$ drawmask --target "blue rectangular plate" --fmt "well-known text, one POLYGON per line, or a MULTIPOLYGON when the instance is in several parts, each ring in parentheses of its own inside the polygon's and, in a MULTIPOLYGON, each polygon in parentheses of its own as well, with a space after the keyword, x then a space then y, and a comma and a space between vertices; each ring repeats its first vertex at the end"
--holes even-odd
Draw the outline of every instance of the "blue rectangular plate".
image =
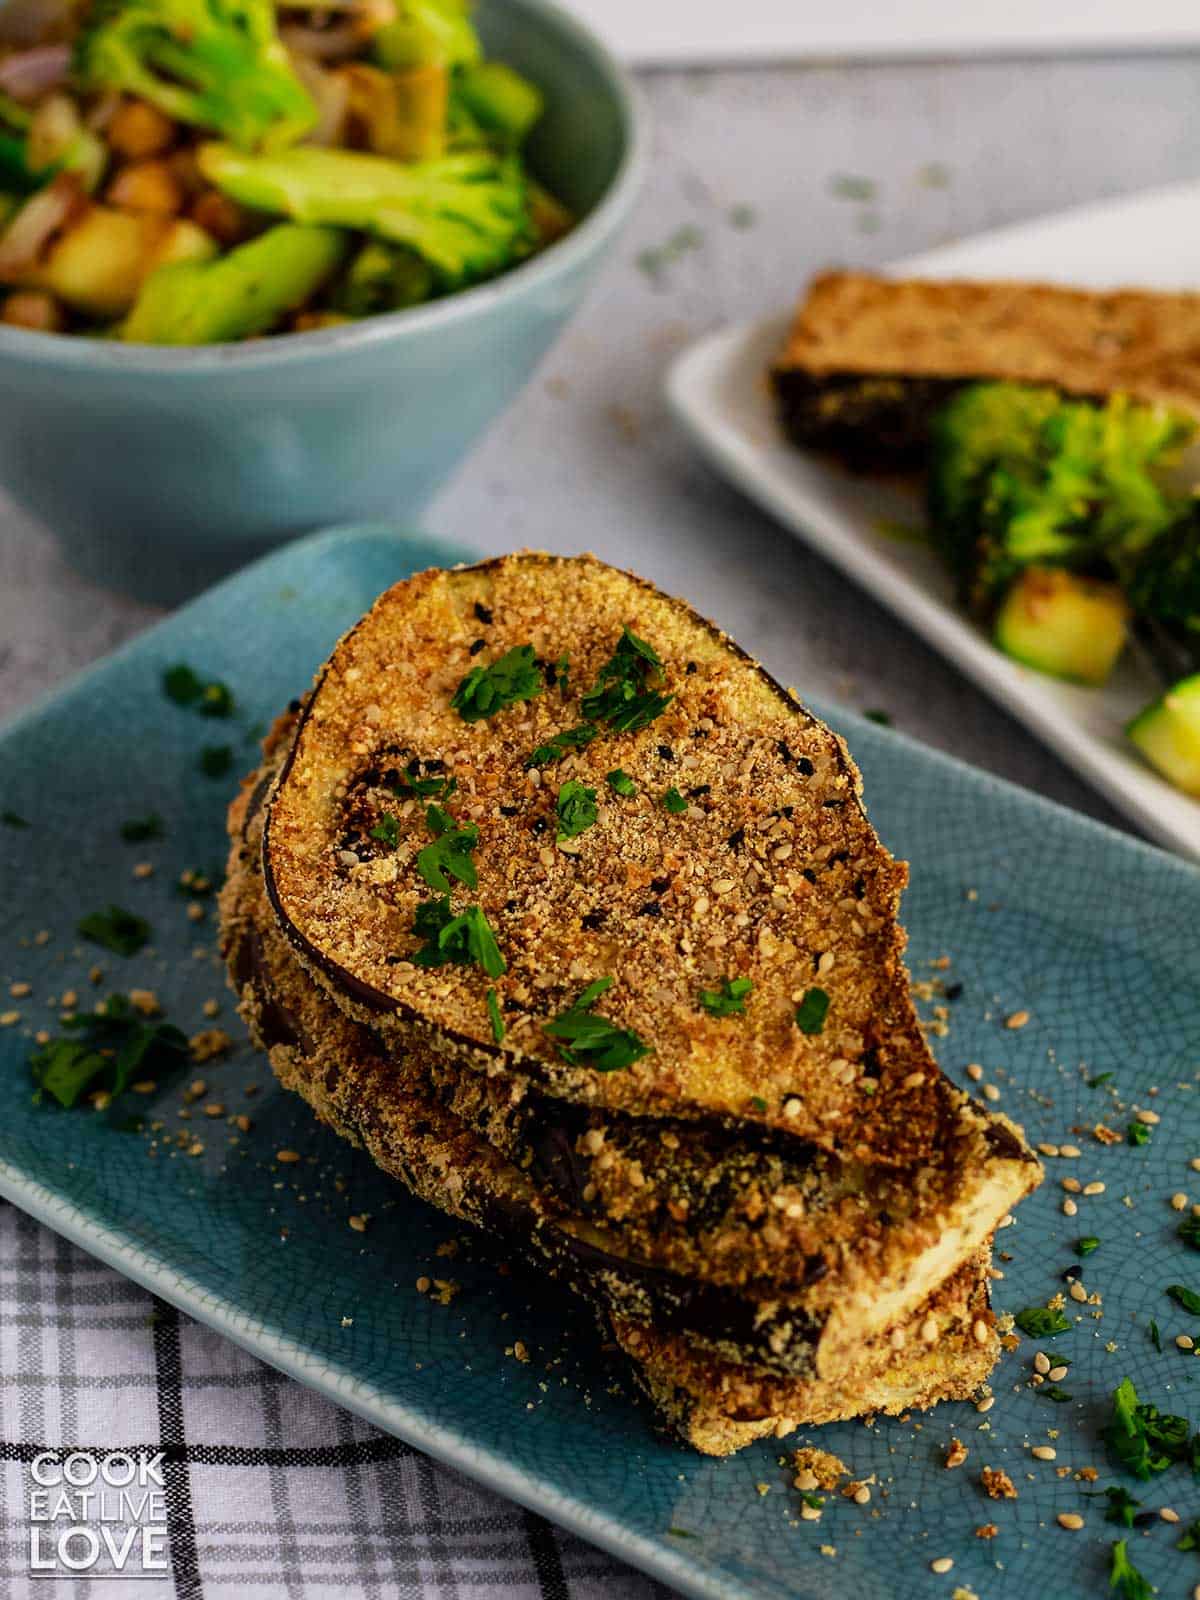
MULTIPOLYGON (((1200 1285, 1200 1258, 1177 1242, 1170 1193, 1200 1189, 1187 1161, 1200 1153, 1200 873, 1173 859, 832 708, 817 707, 847 738, 864 772, 868 808, 886 843, 913 865, 905 909, 914 977, 963 985, 938 1054, 955 1078, 976 1060, 1033 1139, 1078 1143, 1082 1159, 1053 1163, 1049 1181, 1000 1236, 998 1308, 1014 1310, 1060 1291, 1077 1235, 1101 1236, 1083 1276, 1103 1306, 1076 1306, 1052 1353, 1070 1359, 1069 1401, 1057 1405, 1028 1385, 1032 1344, 1003 1359, 988 1416, 960 1404, 914 1419, 819 1429, 819 1442, 877 1485, 869 1508, 831 1498, 820 1523, 803 1522, 781 1444, 767 1442, 723 1463, 700 1459, 658 1436, 644 1407, 619 1383, 587 1320, 520 1275, 500 1276, 481 1249, 438 1258, 452 1225, 404 1196, 275 1086, 234 1020, 212 949, 213 907, 195 924, 174 884, 183 868, 215 869, 224 856, 223 811, 233 784, 198 772, 200 746, 233 742, 238 771, 254 764, 253 729, 303 689, 337 637, 391 581, 462 553, 372 527, 323 535, 292 546, 213 591, 12 724, 0 738, 0 804, 30 819, 29 829, 0 828, 0 873, 5 903, 0 979, 33 983, 19 1023, 0 1032, 0 1192, 82 1246, 331 1398, 695 1596, 908 1600, 968 1588, 984 1599, 1089 1600, 1104 1589, 1112 1529, 1066 1467, 1098 1467, 1101 1487, 1114 1479, 1100 1439, 1109 1390, 1128 1372, 1145 1398, 1200 1423, 1200 1363, 1174 1349, 1173 1334, 1200 1331, 1162 1292, 1169 1283, 1200 1285), (106 1113, 32 1105, 26 1063, 33 1028, 56 1025, 46 998, 75 987, 86 1003, 108 988, 151 987, 189 1034, 207 1025, 202 1002, 218 995, 237 1050, 203 1069, 212 1097, 253 1117, 252 1132, 234 1137, 224 1121, 178 1120, 188 1075, 106 1113), (115 900, 153 923, 154 945, 127 962, 75 940, 78 916, 115 900), (236 689, 237 721, 205 720, 163 698, 161 670, 180 660, 236 689), (1083 1131, 1102 1120, 1123 1131, 1136 1102, 1162 1113, 1149 1145, 1105 1147, 1083 1131), (1108 1186, 1067 1219, 1057 1181, 1066 1171, 1108 1186), (118 824, 153 810, 167 820, 164 840, 123 845, 118 824), (1017 1501, 985 1500, 977 1478, 983 1464, 1006 1468, 1020 1489, 1017 1501), (454 1277, 462 1288, 449 1306, 416 1292, 418 1276, 454 1277), (952 1434, 969 1446, 967 1466, 947 1472, 941 1456, 952 1434), (182 1125, 205 1143, 200 1157, 178 1151, 168 1137, 182 1125), (154 1132, 129 1130, 130 1112, 166 1125, 153 1156, 154 1132), (1055 1437, 1058 1463, 1034 1461, 1028 1447, 1055 1437), (1059 1511, 1081 1511, 1084 1531, 1058 1529, 1059 1511), (533 1354, 527 1365, 504 1354, 520 1338, 533 1354), (1021 1031, 1002 1025, 1019 1008, 1033 1015, 1021 1031), (1161 1355, 1147 1336, 1151 1316, 1164 1330, 1161 1355), (97 960, 107 969, 99 991, 85 977, 97 960), (1000 1534, 986 1544, 972 1530, 992 1520, 1000 1534), (929 1562, 950 1554, 951 1575, 933 1575, 929 1562), (274 1161, 285 1146, 302 1153, 299 1166, 274 1161), (364 1235, 346 1226, 361 1211, 372 1218, 364 1235), (131 875, 142 858, 157 864, 148 880, 131 875)), ((1161 1522, 1132 1538, 1134 1560, 1168 1594, 1191 1592, 1200 1562, 1173 1549, 1176 1534, 1161 1522)), ((1195 1510, 1190 1476, 1178 1466, 1151 1486, 1127 1483, 1145 1503, 1195 1510)))

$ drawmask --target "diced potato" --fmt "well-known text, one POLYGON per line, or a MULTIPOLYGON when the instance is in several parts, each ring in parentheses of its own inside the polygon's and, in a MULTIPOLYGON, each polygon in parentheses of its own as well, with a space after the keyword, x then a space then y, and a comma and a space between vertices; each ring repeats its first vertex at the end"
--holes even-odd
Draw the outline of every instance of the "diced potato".
POLYGON ((169 261, 210 259, 217 252, 216 242, 190 220, 119 211, 93 204, 52 246, 46 259, 30 272, 27 286, 49 290, 69 306, 95 317, 118 317, 130 308, 144 279, 156 267, 169 261))
POLYGON ((169 117, 152 105, 140 100, 127 100, 115 112, 106 130, 107 141, 115 154, 133 161, 161 155, 170 148, 175 139, 175 126, 169 117))
POLYGON ((105 197, 108 203, 122 210, 172 216, 183 210, 185 197, 183 188, 167 161, 149 159, 130 163, 122 168, 109 184, 105 197))
POLYGON ((244 241, 253 233, 255 225, 249 213, 230 198, 215 189, 205 189, 194 201, 187 212, 192 220, 223 245, 230 246, 244 241))
POLYGON ((50 295, 41 291, 23 290, 8 295, 0 308, 0 321, 6 324, 41 332, 62 332, 67 324, 62 306, 50 295))

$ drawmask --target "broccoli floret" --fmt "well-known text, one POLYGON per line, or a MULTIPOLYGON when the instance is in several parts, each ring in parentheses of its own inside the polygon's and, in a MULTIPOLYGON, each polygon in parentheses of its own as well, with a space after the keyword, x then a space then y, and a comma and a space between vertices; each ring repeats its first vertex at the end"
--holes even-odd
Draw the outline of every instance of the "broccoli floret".
POLYGON ((464 67, 456 76, 454 87, 455 110, 461 117, 463 113, 483 135, 516 148, 522 144, 540 118, 544 108, 544 97, 538 88, 503 62, 491 61, 464 67))
POLYGON ((372 40, 373 53, 379 65, 393 71, 428 65, 440 65, 449 68, 475 64, 483 58, 480 41, 470 19, 470 6, 467 0, 399 0, 396 19, 376 32, 372 40))
POLYGON ((1193 508, 1147 548, 1134 568, 1127 587, 1128 598, 1136 613, 1142 616, 1178 625, 1200 634, 1200 510, 1193 508))
POLYGON ((75 71, 88 87, 122 91, 144 98, 176 120, 211 129, 242 148, 280 147, 303 135, 316 121, 316 105, 293 71, 276 31, 273 0, 97 0, 76 45, 75 71))
POLYGON ((958 392, 935 417, 931 430, 929 506, 934 541, 975 610, 988 613, 1015 577, 1029 565, 1060 566, 1124 579, 1143 551, 1179 517, 1183 504, 1162 480, 1194 433, 1194 424, 1178 414, 1116 396, 1102 405, 1065 398, 1054 390, 1004 383, 972 385, 958 392))
POLYGON ((205 145, 198 154, 200 171, 211 184, 249 208, 288 216, 298 222, 324 223, 359 230, 410 249, 430 264, 439 291, 450 291, 491 276, 526 256, 534 243, 526 184, 519 160, 485 151, 465 152, 418 163, 404 163, 362 152, 302 146, 273 155, 248 156, 225 145, 205 145))
POLYGON ((434 292, 433 272, 425 260, 407 248, 389 245, 377 240, 369 240, 358 252, 334 294, 334 304, 339 311, 350 317, 360 318, 405 308, 428 300, 434 292))

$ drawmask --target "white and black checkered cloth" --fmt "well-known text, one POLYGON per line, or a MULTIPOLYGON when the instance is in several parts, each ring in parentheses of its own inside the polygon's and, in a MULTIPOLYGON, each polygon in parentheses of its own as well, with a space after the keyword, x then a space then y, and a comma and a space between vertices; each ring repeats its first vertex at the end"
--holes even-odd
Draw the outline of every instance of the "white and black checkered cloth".
POLYGON ((664 1600, 669 1591, 512 1503, 504 1501, 307 1390, 93 1259, 8 1204, 0 1202, 0 1358, 3 1372, 0 1438, 4 1478, 0 1600, 300 1600, 389 1600, 392 1596, 449 1600, 486 1594, 499 1600, 664 1600), (163 1579, 46 1579, 30 1576, 29 1464, 41 1450, 64 1452, 74 1448, 102 1453, 120 1448, 163 1452, 171 1575, 163 1579))

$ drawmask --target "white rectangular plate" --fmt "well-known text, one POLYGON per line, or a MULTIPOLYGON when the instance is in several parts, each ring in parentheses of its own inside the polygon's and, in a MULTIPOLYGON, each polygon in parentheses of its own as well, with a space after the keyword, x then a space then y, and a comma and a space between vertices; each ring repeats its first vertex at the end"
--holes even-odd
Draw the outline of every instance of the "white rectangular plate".
MULTIPOLYGON (((790 312, 722 331, 691 346, 675 363, 668 380, 668 397, 675 416, 710 460, 765 509, 869 590, 1040 737, 1155 840, 1200 861, 1200 803, 1173 789, 1142 764, 1122 735, 1125 722, 1158 691, 1153 678, 1129 656, 1104 689, 1080 689, 1023 668, 1000 653, 956 605, 949 579, 930 550, 919 541, 906 542, 888 528, 921 521, 919 498, 901 487, 857 479, 788 443, 777 425, 765 373, 784 341, 790 312)), ((1200 184, 1190 183, 1007 228, 895 264, 895 273, 932 277, 1030 278, 1099 287, 1133 284, 1161 288, 1200 287, 1200 184)))
POLYGON ((888 58, 1081 51, 1179 49, 1200 40, 1200 14, 1181 0, 1149 0, 1133 8, 1124 0, 1064 0, 1053 6, 1042 0, 975 0, 965 7, 957 0, 909 0, 904 6, 881 6, 877 0, 842 0, 837 4, 799 4, 794 0, 741 0, 735 8, 723 0, 568 0, 569 7, 593 25, 625 58, 638 63, 666 64, 843 57, 888 58))

